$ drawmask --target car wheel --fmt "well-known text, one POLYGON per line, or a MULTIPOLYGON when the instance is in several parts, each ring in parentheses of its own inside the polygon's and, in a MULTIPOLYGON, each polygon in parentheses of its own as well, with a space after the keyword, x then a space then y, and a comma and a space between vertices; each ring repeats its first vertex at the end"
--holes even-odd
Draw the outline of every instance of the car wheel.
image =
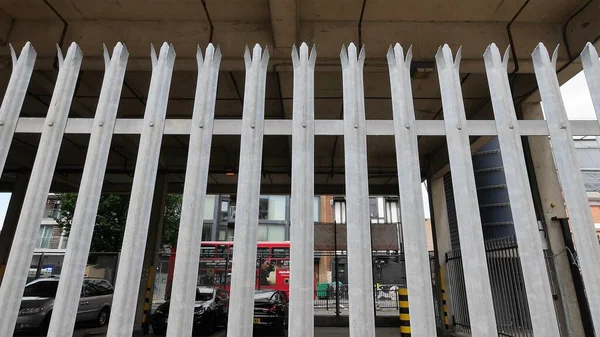
POLYGON ((217 327, 217 323, 216 316, 212 314, 208 324, 207 331, 209 335, 211 335, 216 331, 217 327))
POLYGON ((158 336, 162 336, 166 335, 166 330, 159 328, 157 328, 153 327, 152 330, 153 334, 158 336))
POLYGON ((45 318, 37 329, 36 334, 39 336, 46 336, 48 332, 51 317, 51 313, 49 313, 45 318))
POLYGON ((110 316, 110 312, 109 308, 105 307, 100 312, 96 320, 96 325, 100 327, 105 326, 108 322, 110 316))
POLYGON ((285 325, 283 321, 276 326, 275 331, 276 336, 285 336, 285 325))

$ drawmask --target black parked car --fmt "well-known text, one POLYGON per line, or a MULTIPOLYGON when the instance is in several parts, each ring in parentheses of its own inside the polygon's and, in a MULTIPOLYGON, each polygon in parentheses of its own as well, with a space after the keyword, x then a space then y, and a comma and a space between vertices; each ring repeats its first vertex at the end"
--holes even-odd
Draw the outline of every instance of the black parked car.
MULTIPOLYGON (((194 312, 194 324, 193 335, 204 334, 212 334, 216 329, 218 325, 226 325, 229 307, 229 298, 227 292, 221 289, 205 287, 198 287, 196 290, 196 298, 194 312)), ((167 328, 167 324, 169 312, 170 301, 166 301, 156 309, 151 319, 153 331, 155 335, 165 335, 167 328)))
POLYGON ((273 329, 276 334, 280 335, 284 335, 288 319, 288 298, 285 292, 274 290, 256 290, 254 297, 254 327, 265 327, 273 329))

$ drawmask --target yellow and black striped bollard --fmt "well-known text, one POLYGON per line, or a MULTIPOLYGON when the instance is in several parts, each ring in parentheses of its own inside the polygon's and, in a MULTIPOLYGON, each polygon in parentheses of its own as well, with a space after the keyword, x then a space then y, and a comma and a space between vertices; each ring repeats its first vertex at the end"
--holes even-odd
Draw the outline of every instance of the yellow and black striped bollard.
POLYGON ((445 288, 442 268, 440 266, 440 282, 441 288, 442 302, 442 306, 444 318, 444 322, 445 328, 447 331, 449 329, 448 318, 448 314, 446 298, 445 288))
POLYGON ((407 337, 411 336, 410 318, 409 311, 408 290, 405 288, 400 288, 398 291, 399 311, 400 327, 401 337, 407 337))
POLYGON ((149 332, 149 324, 150 326, 149 318, 151 311, 151 300, 152 288, 154 283, 155 273, 155 266, 150 266, 148 273, 147 283, 146 287, 145 296, 144 308, 142 322, 142 329, 143 335, 147 335, 149 332))

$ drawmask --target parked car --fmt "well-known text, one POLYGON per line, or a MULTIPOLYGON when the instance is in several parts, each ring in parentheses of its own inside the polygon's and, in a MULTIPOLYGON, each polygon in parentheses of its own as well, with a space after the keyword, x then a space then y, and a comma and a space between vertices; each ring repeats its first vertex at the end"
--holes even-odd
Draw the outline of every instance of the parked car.
MULTIPOLYGON (((193 335, 205 333, 210 335, 215 331, 218 325, 226 325, 229 308, 229 297, 226 291, 222 289, 206 287, 198 287, 196 290, 196 295, 194 311, 194 318, 193 335)), ((166 333, 169 313, 170 300, 167 301, 159 306, 158 306, 151 318, 152 330, 155 335, 163 335, 166 333)))
POLYGON ((254 327, 264 327, 273 329, 277 335, 284 335, 288 320, 288 297, 284 291, 272 290, 256 290, 254 297, 254 327))
MULTIPOLYGON (((59 277, 52 277, 38 279, 28 283, 25 287, 16 325, 16 331, 33 330, 37 330, 38 333, 44 334, 48 329, 59 281, 59 277)), ((81 322, 88 321, 95 322, 97 326, 103 326, 107 324, 110 314, 114 289, 111 283, 105 279, 85 278, 83 284, 76 318, 76 322, 81 322)))

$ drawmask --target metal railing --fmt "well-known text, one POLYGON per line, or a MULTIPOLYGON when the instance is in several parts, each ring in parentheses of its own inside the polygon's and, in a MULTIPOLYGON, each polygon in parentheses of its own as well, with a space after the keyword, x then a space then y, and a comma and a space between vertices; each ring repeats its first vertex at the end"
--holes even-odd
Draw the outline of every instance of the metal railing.
MULTIPOLYGON (((517 243, 515 237, 505 237, 485 241, 486 258, 489 274, 496 319, 499 336, 509 336, 520 337, 533 336, 533 330, 524 282, 523 275, 517 243)), ((469 319, 469 312, 467 303, 463 269, 462 255, 460 250, 454 250, 445 255, 448 263, 448 273, 452 297, 454 325, 459 332, 470 332, 471 323, 469 319)))

